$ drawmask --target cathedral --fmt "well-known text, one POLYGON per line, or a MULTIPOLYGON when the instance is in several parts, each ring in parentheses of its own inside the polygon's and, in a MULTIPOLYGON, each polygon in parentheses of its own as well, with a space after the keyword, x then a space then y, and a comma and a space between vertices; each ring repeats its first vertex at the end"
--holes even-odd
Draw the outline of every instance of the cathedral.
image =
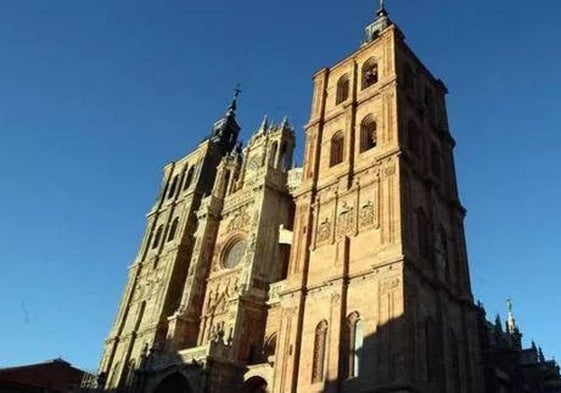
POLYGON ((463 222, 466 212, 459 199, 454 166, 454 139, 449 130, 445 100, 446 86, 430 72, 408 46, 400 29, 390 20, 383 3, 366 29, 362 44, 339 63, 315 72, 310 117, 305 129, 303 167, 292 166, 296 132, 286 118, 278 124, 265 119, 244 146, 237 139, 241 128, 236 118, 239 90, 224 115, 214 124, 208 136, 188 155, 166 166, 156 202, 148 214, 145 233, 137 256, 128 271, 128 278, 116 318, 105 344, 99 371, 99 385, 106 391, 140 393, 247 393, 391 392, 408 393, 561 392, 558 365, 546 361, 538 347, 523 351, 519 332, 511 312, 506 326, 487 323, 482 306, 473 302, 463 222))

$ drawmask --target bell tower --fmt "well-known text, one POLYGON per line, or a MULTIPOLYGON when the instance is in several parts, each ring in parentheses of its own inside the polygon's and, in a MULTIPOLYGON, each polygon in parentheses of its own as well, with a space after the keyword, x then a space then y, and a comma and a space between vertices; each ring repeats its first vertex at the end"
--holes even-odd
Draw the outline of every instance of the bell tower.
POLYGON ((472 298, 463 225, 465 211, 460 202, 456 185, 453 152, 455 142, 449 131, 445 104, 446 86, 435 78, 406 44, 402 32, 392 23, 382 1, 374 19, 365 29, 366 35, 360 48, 332 67, 319 70, 313 77, 314 89, 310 120, 305 128, 306 138, 303 181, 296 193, 296 213, 293 244, 288 275, 280 291, 279 346, 275 361, 273 393, 382 391, 435 393, 454 392, 474 393, 482 391, 477 326, 477 311, 472 298))

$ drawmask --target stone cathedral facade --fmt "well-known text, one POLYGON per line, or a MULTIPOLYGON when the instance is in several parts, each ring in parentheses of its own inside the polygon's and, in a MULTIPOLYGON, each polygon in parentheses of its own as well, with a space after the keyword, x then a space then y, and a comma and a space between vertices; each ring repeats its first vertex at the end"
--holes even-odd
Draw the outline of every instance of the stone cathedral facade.
POLYGON ((147 219, 147 226, 138 255, 130 267, 128 280, 115 321, 105 345, 99 371, 105 390, 142 393, 301 392, 452 392, 479 393, 485 391, 479 308, 473 302, 463 226, 465 211, 459 200, 453 158, 454 140, 449 131, 445 104, 446 86, 429 72, 404 41, 404 36, 381 7, 374 21, 367 27, 363 45, 343 60, 314 74, 314 88, 310 119, 305 128, 304 168, 292 168, 295 132, 286 119, 275 125, 266 119, 244 146, 238 143, 240 128, 236 120, 237 92, 224 117, 214 124, 211 134, 188 155, 166 166, 159 196, 147 219))

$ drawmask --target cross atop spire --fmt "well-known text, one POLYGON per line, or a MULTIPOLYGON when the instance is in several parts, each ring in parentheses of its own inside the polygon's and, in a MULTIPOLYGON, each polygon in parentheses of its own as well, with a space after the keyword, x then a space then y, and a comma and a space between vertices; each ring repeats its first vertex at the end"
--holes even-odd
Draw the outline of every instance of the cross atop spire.
POLYGON ((239 96, 239 94, 243 91, 241 90, 240 89, 240 84, 238 83, 234 89, 234 93, 233 98, 228 108, 228 113, 232 113, 236 111, 237 107, 237 100, 239 96))
POLYGON ((225 115, 213 125, 210 140, 219 144, 224 153, 230 153, 234 148, 237 142, 237 138, 241 129, 236 120, 237 100, 241 91, 238 84, 235 88, 232 100, 228 107, 225 115))

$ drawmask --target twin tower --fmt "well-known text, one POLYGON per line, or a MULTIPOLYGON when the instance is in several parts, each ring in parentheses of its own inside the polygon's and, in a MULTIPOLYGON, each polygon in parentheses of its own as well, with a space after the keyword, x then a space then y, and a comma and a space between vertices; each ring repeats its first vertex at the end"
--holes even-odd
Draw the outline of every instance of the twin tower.
POLYGON ((240 127, 236 120, 237 92, 225 116, 214 125, 211 134, 192 153, 164 168, 164 178, 156 203, 149 213, 146 230, 137 258, 132 263, 123 297, 100 363, 100 376, 106 390, 134 393, 198 393, 255 392, 288 393, 326 392, 479 393, 483 391, 477 312, 471 292, 463 223, 465 212, 458 198, 453 157, 454 140, 448 129, 445 102, 446 86, 432 76, 405 43, 403 36, 382 7, 368 27, 363 45, 343 61, 315 73, 311 117, 305 128, 304 168, 291 167, 295 133, 287 121, 271 125, 266 119, 244 147, 237 143, 240 127))

